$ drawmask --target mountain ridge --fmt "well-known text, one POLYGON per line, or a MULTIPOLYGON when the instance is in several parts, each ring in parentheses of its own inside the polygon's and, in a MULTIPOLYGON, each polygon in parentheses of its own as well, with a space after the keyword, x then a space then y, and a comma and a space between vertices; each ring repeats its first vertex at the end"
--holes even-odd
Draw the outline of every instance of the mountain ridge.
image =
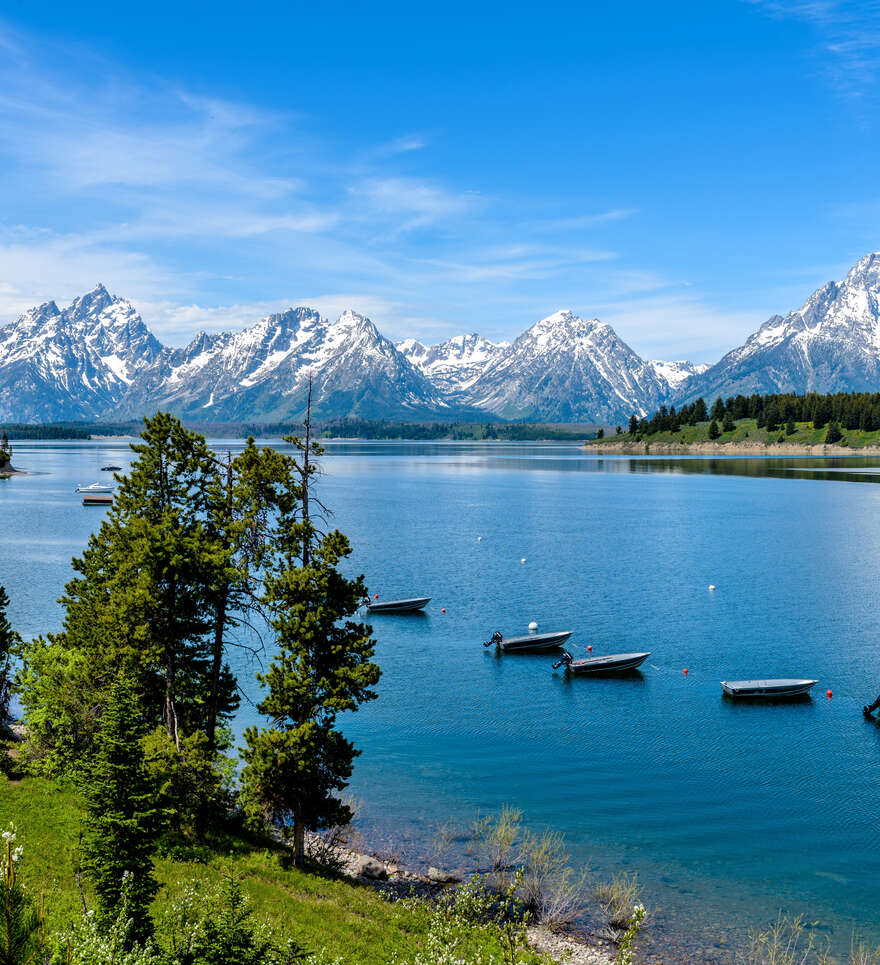
POLYGON ((301 419, 311 379, 314 413, 321 418, 465 421, 622 422, 634 414, 644 416, 661 406, 742 393, 867 390, 880 387, 880 253, 870 253, 859 260, 842 281, 828 281, 788 315, 774 315, 714 365, 643 359, 605 322, 562 309, 535 322, 512 342, 493 342, 476 333, 458 335, 432 346, 409 338, 393 344, 368 318, 348 308, 333 321, 305 305, 266 315, 244 330, 198 334, 180 349, 165 346, 155 337, 132 304, 99 284, 62 309, 52 300, 33 307, 0 329, 0 420, 22 422, 121 420, 139 417, 161 407, 190 420, 275 422, 301 419))

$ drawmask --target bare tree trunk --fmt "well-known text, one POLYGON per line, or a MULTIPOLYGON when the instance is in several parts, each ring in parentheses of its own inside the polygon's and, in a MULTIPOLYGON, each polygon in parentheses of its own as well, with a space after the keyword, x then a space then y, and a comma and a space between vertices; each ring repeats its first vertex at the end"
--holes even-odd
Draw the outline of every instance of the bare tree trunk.
MULTIPOLYGON (((302 503, 303 521, 307 528, 310 521, 309 498, 310 466, 311 422, 310 417, 312 390, 312 381, 310 376, 307 403, 307 410, 305 422, 305 437, 304 460, 302 472, 302 503)), ((303 549, 302 558, 304 567, 309 566, 311 535, 306 527, 305 537, 303 541, 303 549)))
MULTIPOLYGON (((210 746, 214 747, 217 719, 219 712, 219 686, 224 648, 225 628, 227 616, 229 589, 227 582, 219 590, 219 597, 216 608, 211 671, 211 690, 209 711, 206 729, 210 746)), ((226 467, 226 524, 224 528, 226 539, 229 539, 229 525, 231 524, 233 475, 231 454, 228 450, 226 467)))
POLYGON ((294 852, 293 856, 294 866, 303 867, 305 859, 304 834, 304 824, 300 818, 294 816, 294 852))

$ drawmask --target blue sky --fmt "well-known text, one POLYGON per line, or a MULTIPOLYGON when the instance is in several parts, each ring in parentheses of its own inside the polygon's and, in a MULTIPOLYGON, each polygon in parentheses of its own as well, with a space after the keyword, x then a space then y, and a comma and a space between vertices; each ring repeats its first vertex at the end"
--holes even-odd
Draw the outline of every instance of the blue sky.
POLYGON ((357 4, 112 3, 5 5, 0 1, 0 322, 49 297, 64 302, 100 281, 135 303, 160 339, 181 345, 199 329, 239 328, 290 304, 312 304, 332 315, 350 306, 370 316, 389 337, 418 336, 430 342, 465 330, 508 339, 562 306, 610 322, 631 346, 645 356, 715 360, 774 312, 785 313, 880 243, 880 3, 839 0, 713 0, 709 2, 357 4))

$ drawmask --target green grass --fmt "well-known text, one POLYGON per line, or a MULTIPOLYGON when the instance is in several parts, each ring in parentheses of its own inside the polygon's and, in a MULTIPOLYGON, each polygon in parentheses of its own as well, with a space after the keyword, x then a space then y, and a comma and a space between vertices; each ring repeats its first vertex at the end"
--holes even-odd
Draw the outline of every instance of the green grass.
MULTIPOLYGON (((233 871, 252 900, 256 918, 269 920, 279 939, 293 938, 311 953, 326 950, 329 956, 360 965, 384 964, 395 956, 410 958, 423 944, 430 924, 427 910, 386 902, 371 888, 338 879, 280 867, 280 847, 269 839, 223 833, 209 847, 195 848, 193 858, 159 857, 155 872, 161 887, 152 911, 160 938, 163 907, 181 893, 188 882, 197 880, 211 886, 219 885, 223 875, 233 871)), ((77 794, 46 779, 28 778, 13 783, 0 775, 0 826, 6 828, 11 820, 17 826, 17 843, 24 847, 20 878, 33 894, 45 891, 49 931, 64 929, 82 910, 74 868, 82 811, 77 794)), ((495 938, 483 929, 468 929, 465 938, 465 949, 501 955, 495 938)), ((525 956, 524 961, 540 962, 539 956, 525 956)))
MULTIPOLYGON (((824 444, 827 427, 816 429, 811 422, 795 424, 795 433, 787 435, 784 426, 771 432, 764 428, 758 428, 755 419, 736 420, 734 430, 720 435, 715 441, 720 444, 745 442, 772 445, 781 441, 785 444, 803 446, 824 444)), ((629 433, 607 435, 595 444, 599 446, 619 442, 676 445, 686 445, 713 442, 709 437, 710 422, 703 422, 693 426, 683 425, 677 433, 665 431, 647 435, 640 435, 634 439, 629 433)), ((842 429, 843 437, 836 445, 844 448, 857 449, 880 444, 880 430, 870 432, 842 429)))

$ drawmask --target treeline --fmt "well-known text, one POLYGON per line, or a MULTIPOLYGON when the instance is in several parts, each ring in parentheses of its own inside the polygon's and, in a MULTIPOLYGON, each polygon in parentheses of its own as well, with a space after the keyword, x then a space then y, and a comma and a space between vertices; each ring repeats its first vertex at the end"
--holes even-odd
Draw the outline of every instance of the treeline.
MULTIPOLYGON (((0 743, 0 768, 61 779, 79 788, 85 801, 82 841, 76 860, 94 893, 94 914, 68 940, 65 962, 105 962, 84 949, 121 933, 125 949, 152 940, 150 906, 157 891, 153 860, 163 840, 190 842, 206 839, 234 815, 256 829, 271 828, 292 841, 291 861, 303 864, 305 832, 347 822, 352 813, 340 798, 359 750, 339 732, 338 716, 373 698, 379 675, 370 628, 356 619, 366 588, 362 578, 349 579, 337 569, 352 550, 344 534, 323 528, 325 508, 311 489, 320 449, 310 438, 287 437, 290 453, 256 445, 252 438, 234 458, 220 459, 201 436, 163 412, 146 421, 129 472, 120 478, 113 505, 73 567, 75 574, 64 590, 61 631, 23 641, 8 623, 6 593, 0 586, 0 738, 9 731, 11 698, 19 699, 26 734, 13 761, 0 743), (232 648, 263 649, 273 658, 256 678, 264 693, 256 708, 264 724, 245 730, 238 781, 230 721, 239 704, 242 685, 229 665, 232 648)), ((7 899, 14 886, 14 848, 4 830, 0 856, 0 898, 7 899)), ((25 903, 3 927, 22 930, 24 944, 35 942, 37 911, 25 903)), ((230 949, 226 957, 167 956, 162 963, 277 961, 275 956, 244 958, 230 949)), ((4 959, 0 948, 0 961, 37 962, 36 954, 4 959)))
POLYGON ((586 428, 568 427, 537 423, 417 423, 376 420, 340 419, 324 424, 320 431, 323 438, 355 438, 371 440, 438 440, 445 439, 461 441, 501 440, 507 441, 570 440, 584 439, 588 434, 586 428))
POLYGON ((772 431, 797 423, 810 423, 817 429, 833 425, 850 430, 875 431, 880 429, 880 393, 841 393, 827 394, 807 393, 802 395, 794 394, 740 395, 716 399, 710 410, 703 398, 679 408, 662 406, 648 419, 632 416, 629 425, 630 435, 649 435, 661 432, 678 432, 683 425, 695 425, 709 421, 715 423, 724 431, 732 431, 735 421, 754 418, 758 427, 772 431))
POLYGON ((35 439, 64 440, 78 440, 89 439, 91 434, 90 429, 74 425, 64 424, 39 425, 15 423, 0 424, 0 432, 6 435, 9 440, 31 440, 35 439))

